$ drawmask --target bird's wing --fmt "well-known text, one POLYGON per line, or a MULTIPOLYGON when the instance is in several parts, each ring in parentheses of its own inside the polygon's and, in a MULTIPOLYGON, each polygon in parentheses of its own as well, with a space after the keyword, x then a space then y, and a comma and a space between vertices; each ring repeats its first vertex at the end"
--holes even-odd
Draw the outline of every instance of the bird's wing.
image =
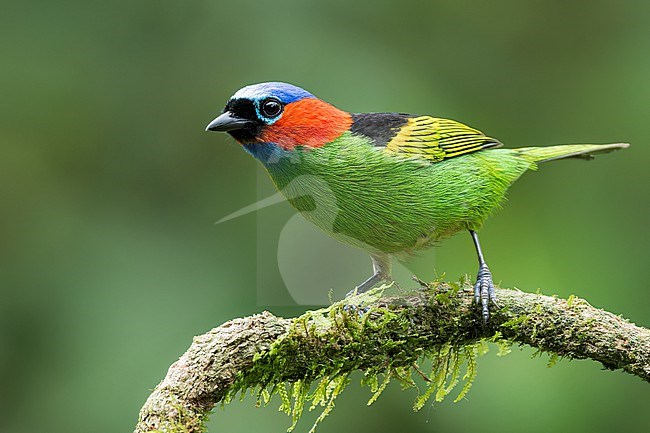
POLYGON ((375 146, 382 148, 386 152, 398 155, 421 158, 433 163, 457 156, 478 151, 484 149, 503 146, 498 140, 486 136, 480 131, 453 120, 428 116, 417 116, 395 113, 372 113, 370 114, 356 114, 352 116, 353 122, 351 129, 353 133, 364 135, 372 140, 375 146))

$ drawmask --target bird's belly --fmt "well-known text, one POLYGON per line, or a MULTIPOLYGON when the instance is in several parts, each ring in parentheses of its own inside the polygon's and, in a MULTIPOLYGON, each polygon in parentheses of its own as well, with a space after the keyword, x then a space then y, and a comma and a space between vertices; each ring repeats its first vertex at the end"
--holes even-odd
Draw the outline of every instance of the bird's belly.
POLYGON ((470 193, 461 189, 435 188, 428 182, 423 182, 416 176, 410 176, 398 185, 380 178, 353 180, 323 175, 319 181, 297 178, 283 190, 290 203, 310 221, 337 239, 354 245, 367 251, 388 253, 409 252, 428 247, 431 243, 465 229, 478 227, 489 211, 477 212, 470 193))
POLYGON ((368 251, 393 254, 408 253, 427 247, 439 240, 466 229, 477 229, 502 200, 508 186, 519 174, 500 180, 492 168, 483 171, 480 160, 470 155, 432 164, 386 157, 381 152, 373 151, 364 158, 344 158, 339 155, 322 163, 323 159, 294 165, 280 174, 269 171, 276 184, 292 205, 310 221, 334 237, 368 251))
POLYGON ((455 215, 440 215, 441 206, 436 206, 437 202, 436 197, 430 194, 422 194, 417 201, 406 197, 368 197, 363 190, 352 184, 344 188, 334 188, 332 192, 337 201, 325 203, 302 196, 296 199, 290 198, 289 202, 310 221, 335 238, 371 252, 395 253, 404 252, 408 253, 430 246, 433 242, 467 228, 471 225, 467 204, 460 202, 455 205, 455 215))

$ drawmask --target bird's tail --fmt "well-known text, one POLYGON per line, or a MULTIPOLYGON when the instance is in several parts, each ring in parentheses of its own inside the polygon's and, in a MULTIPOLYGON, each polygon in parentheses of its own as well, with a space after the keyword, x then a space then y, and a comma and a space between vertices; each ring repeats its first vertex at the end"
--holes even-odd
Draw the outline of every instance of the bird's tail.
POLYGON ((567 158, 573 158, 592 159, 594 154, 611 152, 612 151, 629 147, 629 143, 613 143, 611 144, 588 144, 562 145, 543 147, 528 147, 515 149, 519 154, 533 162, 537 163, 567 158))

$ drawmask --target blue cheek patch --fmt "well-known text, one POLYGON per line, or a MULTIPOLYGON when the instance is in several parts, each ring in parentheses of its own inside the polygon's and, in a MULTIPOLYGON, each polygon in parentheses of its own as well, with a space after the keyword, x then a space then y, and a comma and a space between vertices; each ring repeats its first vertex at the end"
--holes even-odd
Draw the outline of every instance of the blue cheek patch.
POLYGON ((283 149, 278 144, 268 142, 266 143, 247 143, 242 145, 246 151, 265 165, 267 166, 273 164, 280 164, 288 162, 292 155, 292 153, 283 149))

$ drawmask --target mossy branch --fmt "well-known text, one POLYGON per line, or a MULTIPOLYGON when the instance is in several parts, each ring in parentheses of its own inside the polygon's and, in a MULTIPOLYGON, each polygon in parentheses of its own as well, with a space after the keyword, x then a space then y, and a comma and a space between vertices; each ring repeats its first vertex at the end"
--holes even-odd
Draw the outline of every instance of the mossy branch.
POLYGON ((170 367, 166 377, 154 390, 141 410, 135 432, 204 432, 204 422, 216 403, 228 401, 238 392, 257 388, 259 400, 264 404, 274 392, 280 395, 283 409, 298 419, 306 399, 312 399, 312 406, 325 406, 323 416, 332 409, 334 398, 347 385, 349 373, 358 370, 363 371, 375 399, 392 377, 409 386, 415 385, 410 373, 424 378, 430 387, 416 401, 415 408, 421 407, 432 394, 440 401, 460 379, 459 364, 467 363, 466 385, 461 394, 466 392, 475 373, 475 357, 487 340, 498 342, 502 346, 512 343, 526 344, 560 357, 597 360, 607 369, 621 369, 650 383, 650 331, 611 313, 595 308, 583 300, 572 296, 566 299, 497 288, 499 306, 485 326, 473 300, 472 288, 466 283, 436 283, 425 290, 409 295, 380 298, 382 291, 374 291, 292 319, 279 318, 267 312, 230 321, 194 339, 188 351, 170 367), (433 367, 430 377, 420 370, 418 363, 422 358, 433 359, 433 367), (346 305, 365 305, 367 309, 346 308, 346 305), (316 390, 309 394, 311 384, 319 381, 316 390), (383 374, 384 379, 379 383, 377 374, 383 374), (292 384, 288 391, 284 382, 292 384))

